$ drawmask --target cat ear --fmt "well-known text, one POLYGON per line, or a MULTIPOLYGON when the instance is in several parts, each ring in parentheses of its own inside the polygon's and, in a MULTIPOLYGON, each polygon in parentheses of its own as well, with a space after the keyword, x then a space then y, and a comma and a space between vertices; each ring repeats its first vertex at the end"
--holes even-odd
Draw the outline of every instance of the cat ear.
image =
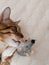
POLYGON ((18 24, 22 21, 19 20, 14 23, 17 24, 18 24))
POLYGON ((2 19, 4 20, 10 18, 10 15, 11 11, 10 7, 6 7, 2 13, 2 19))

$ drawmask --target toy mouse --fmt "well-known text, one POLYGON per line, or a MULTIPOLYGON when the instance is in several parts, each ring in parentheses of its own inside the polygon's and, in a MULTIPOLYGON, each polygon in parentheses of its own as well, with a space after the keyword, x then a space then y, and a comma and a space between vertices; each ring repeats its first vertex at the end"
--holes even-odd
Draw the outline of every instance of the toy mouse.
POLYGON ((31 49, 33 45, 34 43, 35 45, 35 40, 25 40, 24 42, 20 43, 19 44, 17 48, 17 53, 22 56, 26 56, 30 54, 31 53, 31 49))

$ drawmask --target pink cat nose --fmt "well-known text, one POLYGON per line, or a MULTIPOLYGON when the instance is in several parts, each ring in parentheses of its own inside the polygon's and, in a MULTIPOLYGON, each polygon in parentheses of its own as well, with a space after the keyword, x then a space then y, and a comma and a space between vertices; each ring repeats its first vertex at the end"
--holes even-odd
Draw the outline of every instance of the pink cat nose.
POLYGON ((24 38, 20 38, 19 40, 20 42, 24 42, 26 40, 24 38))

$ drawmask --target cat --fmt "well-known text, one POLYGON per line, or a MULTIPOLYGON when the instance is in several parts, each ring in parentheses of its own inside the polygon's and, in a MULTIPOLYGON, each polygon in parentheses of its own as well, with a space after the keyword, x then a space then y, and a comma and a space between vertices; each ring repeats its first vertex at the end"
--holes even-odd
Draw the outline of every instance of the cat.
POLYGON ((22 34, 20 26, 19 27, 20 20, 15 22, 14 21, 10 19, 11 9, 10 7, 6 7, 3 11, 1 15, 0 16, 0 45, 4 45, 0 47, 0 56, 4 50, 8 47, 7 42, 6 44, 5 39, 8 39, 6 38, 11 37, 14 42, 17 40, 21 41, 20 42, 24 41, 24 35, 22 34))

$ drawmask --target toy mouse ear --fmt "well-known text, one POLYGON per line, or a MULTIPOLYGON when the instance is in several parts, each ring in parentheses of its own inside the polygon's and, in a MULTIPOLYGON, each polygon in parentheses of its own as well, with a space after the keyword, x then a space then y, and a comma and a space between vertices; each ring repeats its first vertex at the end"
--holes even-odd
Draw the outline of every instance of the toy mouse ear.
POLYGON ((11 11, 10 7, 6 7, 3 12, 2 15, 2 19, 5 20, 3 19, 8 19, 10 16, 11 11))

